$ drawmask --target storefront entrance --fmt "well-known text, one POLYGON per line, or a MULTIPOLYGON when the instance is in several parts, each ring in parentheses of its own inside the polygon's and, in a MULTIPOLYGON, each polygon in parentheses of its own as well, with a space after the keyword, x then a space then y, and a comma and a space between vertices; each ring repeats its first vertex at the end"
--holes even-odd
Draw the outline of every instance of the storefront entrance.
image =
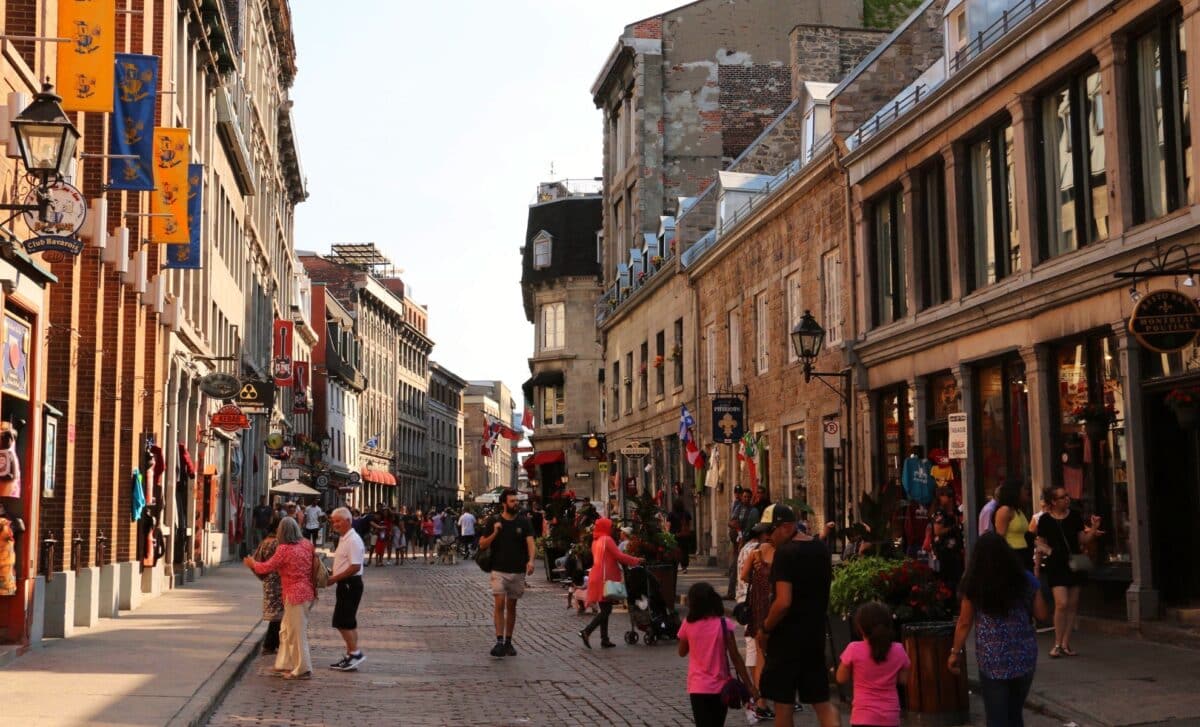
POLYGON ((1200 386, 1200 379, 1170 387, 1147 391, 1144 398, 1145 441, 1149 474, 1148 492, 1151 522, 1151 547, 1154 581, 1164 607, 1200 606, 1200 528, 1196 519, 1200 509, 1200 428, 1182 426, 1166 400, 1170 391, 1190 386, 1200 386))

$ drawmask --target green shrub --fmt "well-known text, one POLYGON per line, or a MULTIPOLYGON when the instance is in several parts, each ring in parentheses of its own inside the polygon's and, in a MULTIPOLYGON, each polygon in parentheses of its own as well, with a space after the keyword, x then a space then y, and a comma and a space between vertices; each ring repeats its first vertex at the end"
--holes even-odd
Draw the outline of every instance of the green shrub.
POLYGON ((924 0, 864 0, 863 6, 864 18, 864 26, 868 28, 892 30, 905 20, 924 0))
POLYGON ((848 561, 838 565, 834 572, 830 593, 829 604, 830 614, 842 617, 848 617, 855 607, 862 603, 870 601, 883 601, 886 591, 880 576, 894 570, 898 564, 896 560, 875 556, 867 556, 848 561))

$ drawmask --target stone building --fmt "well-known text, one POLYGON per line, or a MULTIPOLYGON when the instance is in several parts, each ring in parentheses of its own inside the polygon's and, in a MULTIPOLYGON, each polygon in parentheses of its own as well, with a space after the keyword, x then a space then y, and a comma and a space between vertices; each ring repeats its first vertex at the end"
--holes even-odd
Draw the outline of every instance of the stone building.
POLYGON ((501 380, 470 380, 463 399, 465 454, 464 452, 463 481, 467 499, 487 492, 497 487, 515 487, 516 474, 514 469, 513 442, 502 437, 498 438, 488 457, 481 454, 485 425, 496 420, 510 427, 513 421, 513 401, 510 391, 501 380))
POLYGON ((434 345, 427 332, 428 314, 426 308, 412 300, 412 292, 398 279, 384 281, 390 289, 402 298, 404 306, 404 323, 400 330, 398 345, 399 387, 397 394, 399 419, 396 433, 397 469, 400 503, 412 505, 419 501, 432 481, 430 470, 429 409, 428 394, 430 378, 429 357, 434 345))
POLYGON ((438 363, 431 361, 429 365, 430 376, 428 404, 429 480, 421 497, 415 503, 426 507, 447 505, 464 498, 464 425, 463 396, 467 386, 466 381, 438 363))
POLYGON ((602 352, 596 337, 594 306, 601 289, 598 245, 602 216, 602 202, 597 182, 569 180, 539 185, 538 201, 530 206, 522 255, 522 289, 526 318, 535 325, 534 351, 529 360, 531 378, 522 386, 526 404, 534 413, 534 432, 529 438, 535 452, 522 463, 530 481, 539 483, 535 494, 546 501, 555 487, 566 484, 580 496, 599 501, 607 500, 607 478, 599 471, 597 459, 586 459, 582 442, 589 434, 603 433, 604 371, 602 352))
POLYGON ((313 437, 321 449, 321 470, 328 482, 322 497, 326 505, 358 503, 355 494, 362 482, 353 482, 350 473, 359 473, 359 397, 367 385, 361 371, 361 344, 354 329, 354 320, 349 311, 321 283, 313 285, 313 319, 320 342, 313 351, 312 385, 313 395, 313 437))
POLYGON ((681 406, 687 405, 694 415, 708 407, 708 394, 697 387, 698 335, 695 294, 679 271, 675 216, 715 181, 717 172, 739 156, 792 103, 791 41, 788 30, 800 24, 823 24, 834 28, 861 27, 863 12, 860 3, 713 2, 702 0, 626 26, 592 88, 593 101, 604 113, 604 218, 601 257, 604 291, 595 309, 606 364, 606 420, 612 481, 655 491, 692 488, 693 470, 684 464, 678 433, 681 406), (634 440, 651 446, 649 461, 628 461, 614 452, 634 440))
POLYGON ((1199 250, 1195 217, 1200 194, 1191 174, 1197 167, 1199 119, 1187 82, 1200 38, 1200 3, 1136 1, 1104 6, 1077 0, 1002 3, 956 0, 924 4, 877 55, 833 92, 835 119, 843 96, 909 65, 920 73, 872 114, 852 101, 837 128, 846 138, 854 239, 854 353, 860 376, 861 466, 871 487, 891 484, 911 446, 947 447, 949 414, 966 414, 966 456, 956 462, 971 537, 979 509, 997 485, 1007 480, 1065 488, 1079 510, 1102 517, 1104 531, 1084 593, 1084 611, 1143 621, 1200 603, 1200 541, 1190 520, 1200 502, 1200 447, 1182 397, 1197 390, 1194 335, 1168 341, 1144 332, 1146 305, 1191 316, 1193 276, 1169 271, 1190 268, 1199 250))

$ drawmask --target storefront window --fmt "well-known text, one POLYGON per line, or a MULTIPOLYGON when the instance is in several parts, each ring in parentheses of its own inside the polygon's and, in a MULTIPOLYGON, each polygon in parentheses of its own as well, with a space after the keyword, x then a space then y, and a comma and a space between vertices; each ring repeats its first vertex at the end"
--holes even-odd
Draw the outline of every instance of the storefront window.
POLYGON ((1129 540, 1130 527, 1124 427, 1124 393, 1119 369, 1115 338, 1109 335, 1095 335, 1061 344, 1053 349, 1053 364, 1057 373, 1056 430, 1053 449, 1058 458, 1053 484, 1065 488, 1084 515, 1098 515, 1103 519, 1105 534, 1102 544, 1101 562, 1128 563, 1130 559, 1129 540), (1088 422, 1084 417, 1089 412, 1103 412, 1107 414, 1088 422))
POLYGON ((913 440, 913 415, 911 403, 906 386, 902 385, 879 392, 879 421, 878 428, 880 460, 878 470, 880 477, 880 485, 900 487, 902 463, 913 440))
POLYGON ((950 414, 962 412, 961 394, 956 378, 947 372, 930 376, 927 381, 927 432, 926 440, 930 450, 948 448, 948 418, 950 414))
POLYGON ((1028 405, 1028 390, 1023 362, 1016 356, 982 366, 976 370, 976 432, 979 444, 980 465, 977 469, 976 484, 976 501, 981 504, 987 502, 996 488, 1010 478, 1029 483, 1030 463, 1028 405))
POLYGON ((790 450, 789 454, 790 476, 788 496, 791 498, 807 502, 807 466, 806 459, 807 453, 805 432, 802 425, 789 431, 788 436, 790 450))

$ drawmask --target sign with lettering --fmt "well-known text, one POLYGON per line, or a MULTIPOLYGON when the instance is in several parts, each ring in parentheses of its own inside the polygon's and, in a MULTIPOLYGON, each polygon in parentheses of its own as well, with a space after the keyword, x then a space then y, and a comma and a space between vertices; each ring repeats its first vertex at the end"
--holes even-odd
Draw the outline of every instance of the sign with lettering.
POLYGON ((967 415, 963 413, 950 413, 948 417, 948 455, 950 459, 963 461, 967 459, 968 447, 968 434, 967 415))
POLYGON ((650 454, 650 448, 635 440, 620 449, 621 454, 630 457, 644 457, 650 454))
POLYGON ((1192 344, 1200 330, 1200 309, 1193 298, 1175 290, 1157 290, 1148 294, 1139 301, 1128 323, 1129 330, 1142 346, 1159 353, 1168 353, 1178 351, 1192 344))
POLYGON ((714 428, 713 439, 720 443, 731 444, 741 439, 745 430, 744 424, 745 418, 745 403, 742 399, 735 397, 718 397, 713 399, 712 406, 712 420, 714 428))
POLYGON ((211 417, 211 425, 224 431, 233 432, 251 427, 249 421, 240 408, 233 404, 229 404, 222 407, 215 413, 211 417))

